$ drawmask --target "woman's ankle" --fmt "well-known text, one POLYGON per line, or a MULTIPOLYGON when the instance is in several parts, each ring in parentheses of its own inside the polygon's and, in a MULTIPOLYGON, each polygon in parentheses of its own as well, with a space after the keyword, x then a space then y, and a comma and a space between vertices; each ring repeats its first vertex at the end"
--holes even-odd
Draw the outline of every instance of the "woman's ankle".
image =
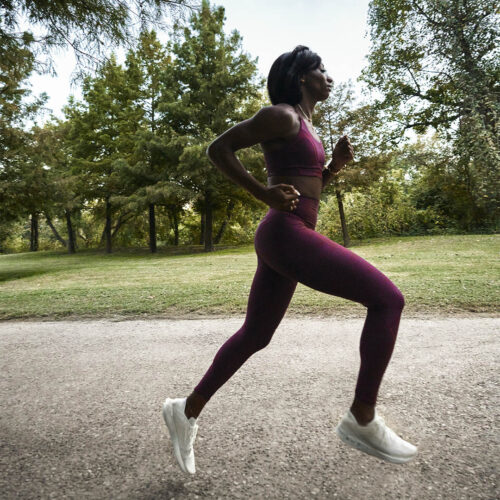
POLYGON ((187 398, 185 410, 185 414, 188 419, 192 417, 197 418, 206 404, 207 402, 202 396, 197 393, 193 391, 187 398))
POLYGON ((374 419, 375 413, 375 405, 369 404, 360 400, 357 398, 355 398, 351 406, 350 410, 360 425, 366 425, 374 419))

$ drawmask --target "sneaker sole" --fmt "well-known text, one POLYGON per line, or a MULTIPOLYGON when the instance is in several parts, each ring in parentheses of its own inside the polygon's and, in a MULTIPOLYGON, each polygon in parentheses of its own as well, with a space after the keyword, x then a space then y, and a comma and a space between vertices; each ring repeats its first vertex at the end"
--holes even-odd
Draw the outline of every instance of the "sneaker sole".
POLYGON ((169 431, 173 447, 174 455, 179 465, 183 472, 187 472, 180 451, 178 440, 177 432, 174 421, 173 416, 173 411, 172 406, 173 405, 169 404, 171 400, 167 398, 163 405, 163 417, 169 431))
POLYGON ((341 426, 337 426, 336 431, 337 434, 344 443, 367 454, 371 455, 396 464, 401 464, 406 463, 414 458, 415 455, 408 457, 397 457, 386 454, 358 440, 351 435, 342 430, 341 426))

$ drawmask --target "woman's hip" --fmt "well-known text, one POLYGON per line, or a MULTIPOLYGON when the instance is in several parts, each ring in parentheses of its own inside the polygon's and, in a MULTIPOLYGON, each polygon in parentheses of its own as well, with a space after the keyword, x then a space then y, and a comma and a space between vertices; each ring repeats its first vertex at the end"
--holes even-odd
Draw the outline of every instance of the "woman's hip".
POLYGON ((255 236, 255 248, 258 255, 266 264, 277 272, 293 280, 320 291, 360 302, 366 305, 384 302, 387 297, 400 294, 396 286, 378 269, 360 256, 307 226, 304 220, 291 213, 275 211, 271 209, 261 222, 255 236))
POLYGON ((288 224, 297 227, 302 225, 309 229, 315 229, 317 221, 318 210, 319 204, 319 200, 303 196, 299 196, 299 201, 296 207, 290 211, 284 211, 272 208, 270 208, 262 220, 260 224, 265 224, 269 222, 273 222, 279 224, 288 224))

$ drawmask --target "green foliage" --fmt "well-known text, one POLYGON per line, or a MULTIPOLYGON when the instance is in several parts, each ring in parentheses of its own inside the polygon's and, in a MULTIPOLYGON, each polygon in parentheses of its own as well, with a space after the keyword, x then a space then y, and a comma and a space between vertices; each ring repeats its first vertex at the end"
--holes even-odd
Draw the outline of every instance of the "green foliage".
POLYGON ((151 26, 165 27, 163 21, 166 17, 180 18, 184 15, 186 8, 192 9, 197 3, 190 0, 73 0, 69 2, 38 0, 0 0, 0 61, 5 61, 8 66, 13 68, 22 61, 36 61, 38 71, 52 71, 51 49, 72 47, 79 63, 88 66, 100 65, 103 60, 99 58, 112 47, 124 45, 136 40, 136 35, 151 26), (25 52, 22 57, 9 51, 14 47, 21 47, 25 52), (24 22, 29 23, 29 29, 21 32, 18 27, 24 22))
MULTIPOLYGON (((175 172, 183 147, 183 141, 167 126, 161 122, 161 113, 159 109, 160 101, 170 94, 170 89, 165 86, 165 75, 172 71, 172 58, 158 40, 155 31, 141 33, 137 48, 128 52, 126 63, 128 73, 136 75, 138 91, 133 104, 142 114, 139 120, 139 126, 132 138, 133 144, 128 155, 124 155, 114 163, 117 173, 124 188, 122 194, 113 196, 110 201, 132 212, 144 216, 143 210, 152 206, 163 206, 174 225, 178 224, 178 220, 184 211, 183 207, 191 197, 191 192, 175 181, 175 172)), ((150 233, 154 238, 153 227, 149 227, 150 233)))
POLYGON ((201 12, 192 16, 188 26, 175 25, 171 47, 175 60, 169 83, 174 92, 171 100, 163 103, 164 119, 172 129, 188 138, 187 146, 184 153, 183 168, 193 183, 193 188, 203 189, 207 187, 215 189, 224 178, 211 166, 205 154, 205 150, 208 143, 232 125, 248 117, 249 106, 260 97, 258 84, 255 80, 256 72, 256 64, 241 48, 241 37, 235 29, 228 37, 223 30, 224 18, 224 7, 211 8, 208 2, 204 0, 201 12))
POLYGON ((480 190, 476 183, 478 178, 477 173, 472 171, 476 165, 472 162, 464 165, 461 161, 456 159, 451 146, 437 136, 428 142, 421 141, 407 147, 398 155, 400 160, 412 174, 412 181, 409 187, 409 193, 412 204, 418 209, 432 207, 454 226, 464 232, 469 231, 497 231, 499 221, 496 217, 494 210, 487 210, 484 204, 475 203, 480 190))
MULTIPOLYGON (((436 137, 430 140, 420 140, 394 152, 379 180, 369 186, 359 186, 344 196, 344 206, 348 228, 352 237, 357 240, 365 238, 397 234, 412 235, 459 233, 470 231, 490 232, 496 229, 488 224, 476 225, 471 218, 470 207, 470 196, 464 190, 463 182, 455 175, 450 147, 436 137)), ((335 197, 329 196, 322 202, 317 229, 337 241, 343 241, 337 205, 335 197)), ((487 214, 482 214, 482 220, 487 220, 487 214)))
MULTIPOLYGON (((268 208, 220 173, 206 158, 206 146, 218 135, 267 104, 263 82, 257 79, 256 61, 243 51, 239 32, 224 33, 224 10, 205 1, 186 23, 175 23, 170 43, 163 47, 154 31, 138 30, 138 38, 132 37, 124 66, 112 56, 96 65, 97 70, 82 81, 83 101, 71 99, 65 111, 67 118, 25 131, 25 122, 37 115, 46 97, 32 97, 26 82, 32 72, 44 70, 43 50, 70 42, 78 52, 97 51, 103 41, 120 43, 136 29, 123 2, 90 0, 91 12, 86 12, 81 2, 0 2, 0 251, 25 249, 24 237, 29 236, 28 216, 40 213, 41 248, 61 248, 61 244, 49 228, 45 213, 59 234, 65 236, 67 213, 73 222, 80 248, 98 247, 103 241, 103 219, 113 221, 108 232, 117 246, 145 246, 149 229, 149 209, 154 205, 159 245, 185 244, 198 245, 202 237, 201 222, 213 214, 213 235, 225 244, 251 243, 257 223, 268 208), (23 10, 34 32, 51 31, 45 40, 17 29, 23 10)), ((315 123, 329 157, 338 137, 347 132, 355 149, 355 158, 326 189, 318 229, 336 240, 341 240, 339 215, 334 194, 344 198, 347 227, 355 239, 392 234, 424 234, 440 232, 498 231, 500 159, 498 129, 499 97, 498 16, 493 15, 493 0, 466 2, 459 0, 373 0, 369 6, 373 45, 363 78, 383 99, 355 104, 351 82, 336 84, 328 100, 318 104, 315 123), (431 139, 404 146, 401 140, 406 129, 423 132, 431 126, 439 132, 431 139)), ((238 151, 239 160, 260 182, 267 182, 262 152, 257 146, 238 151)), ((185 6, 187 2, 137 2, 146 27, 161 6, 185 6)))
POLYGON ((13 39, 4 32, 5 24, 11 22, 11 12, 4 17, 0 15, 0 226, 0 252, 2 248, 2 243, 8 236, 10 225, 20 218, 27 215, 33 205, 32 200, 40 195, 39 189, 43 191, 43 184, 37 184, 38 180, 43 179, 43 172, 33 170, 33 136, 24 129, 25 122, 34 117, 46 99, 45 95, 30 99, 31 93, 27 81, 35 66, 35 60, 30 48, 33 38, 28 33, 13 39))
POLYGON ((392 136, 397 139, 408 127, 421 134, 429 127, 435 128, 453 145, 451 161, 455 176, 461 181, 464 197, 461 201, 468 213, 464 217, 470 221, 469 228, 494 224, 498 217, 500 206, 500 180, 499 176, 500 154, 499 128, 500 104, 500 59, 499 54, 500 26, 498 14, 498 3, 494 0, 477 0, 470 2, 459 0, 371 0, 369 20, 373 45, 369 57, 369 64, 362 76, 370 87, 383 93, 383 98, 377 106, 387 112, 387 120, 395 120, 399 125, 392 136))
MULTIPOLYGON (((229 36, 224 33, 224 7, 211 7, 207 0, 203 0, 200 12, 192 15, 188 25, 175 24, 172 36, 173 42, 169 44, 174 60, 172 71, 165 73, 165 87, 171 91, 165 94, 159 108, 162 113, 163 126, 170 128, 184 140, 184 148, 179 160, 176 179, 194 194, 193 200, 197 208, 207 216, 206 248, 210 251, 212 211, 223 208, 236 199, 256 206, 257 202, 245 191, 230 181, 210 163, 206 155, 206 148, 212 140, 236 123, 248 117, 261 97, 259 84, 256 80, 256 63, 242 50, 241 37, 235 29, 229 36)), ((261 161, 259 171, 264 169, 261 161)), ((250 161, 255 167, 257 162, 250 161)))
POLYGON ((119 195, 125 189, 117 172, 115 161, 131 155, 134 145, 134 135, 137 131, 143 111, 133 104, 139 91, 137 77, 133 71, 126 72, 113 57, 100 67, 95 77, 88 76, 83 82, 83 100, 80 104, 73 101, 64 109, 69 123, 68 140, 70 144, 70 153, 74 159, 72 168, 81 178, 82 195, 88 200, 96 199, 105 200, 114 195, 119 195))
MULTIPOLYGON (((29 150, 31 139, 23 127, 26 121, 34 117, 47 98, 43 95, 28 102, 30 91, 25 81, 33 72, 54 72, 52 65, 51 49, 72 46, 79 63, 94 67, 100 64, 102 52, 111 45, 120 45, 135 39, 136 31, 142 31, 149 25, 159 25, 167 12, 177 17, 183 13, 186 6, 193 7, 190 0, 121 1, 109 0, 92 0, 65 2, 51 2, 44 0, 25 1, 21 0, 0 0, 0 138, 0 250, 2 238, 7 235, 7 225, 19 218, 26 216, 26 208, 19 190, 28 180, 32 168, 29 150), (28 23, 28 30, 19 28, 28 23)), ((31 196, 32 206, 35 196, 31 196)))
POLYGON ((371 29, 372 47, 369 56, 369 65, 363 74, 365 80, 373 88, 380 90, 384 95, 384 104, 389 107, 404 125, 415 127, 417 132, 423 132, 427 126, 448 126, 459 117, 471 111, 466 105, 467 98, 480 99, 487 96, 498 102, 495 92, 498 84, 498 42, 499 29, 496 0, 477 0, 470 2, 455 0, 372 0, 369 9, 369 22, 371 29))
POLYGON ((376 108, 366 103, 354 104, 355 98, 352 82, 334 85, 328 99, 318 104, 317 121, 316 128, 326 148, 327 157, 331 158, 334 147, 339 137, 347 133, 355 152, 354 161, 349 164, 336 176, 331 186, 326 188, 327 193, 337 189, 343 192, 347 192, 358 187, 367 186, 377 181, 387 167, 390 159, 390 151, 387 147, 386 140, 388 133, 387 126, 380 118, 376 108))
MULTIPOLYGON (((399 192, 396 188, 386 181, 363 190, 355 190, 345 195, 344 200, 344 207, 348 227, 351 238, 358 240, 375 237, 395 235, 418 235, 454 232, 452 223, 431 206, 424 209, 416 209, 409 200, 401 197, 399 192)), ((335 196, 329 196, 326 200, 321 202, 317 230, 337 242, 342 242, 343 238, 337 203, 335 196)))

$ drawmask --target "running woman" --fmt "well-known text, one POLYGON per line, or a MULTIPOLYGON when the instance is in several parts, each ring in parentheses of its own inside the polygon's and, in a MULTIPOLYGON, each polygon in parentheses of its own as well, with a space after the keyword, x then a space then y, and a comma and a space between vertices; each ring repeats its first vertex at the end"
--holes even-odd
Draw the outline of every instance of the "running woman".
POLYGON ((297 46, 293 51, 282 54, 273 64, 268 75, 267 86, 272 105, 262 108, 253 117, 235 125, 213 141, 206 151, 212 163, 228 177, 270 207, 256 230, 255 243, 258 265, 251 287, 245 321, 239 330, 226 341, 217 352, 210 367, 188 397, 164 400, 163 415, 170 434, 176 459, 183 472, 195 474, 194 442, 198 428, 197 420, 202 409, 215 393, 253 354, 267 346, 286 311, 298 282, 319 291, 363 304, 368 309, 360 340, 360 367, 352 404, 337 426, 335 431, 343 442, 366 453, 394 463, 405 463, 415 457, 417 448, 400 437, 387 426, 375 408, 380 385, 394 348, 404 303, 402 292, 380 271, 356 254, 315 231, 320 196, 323 189, 354 155, 348 136, 341 137, 333 150, 333 157, 325 169, 325 151, 313 127, 312 116, 316 103, 327 99, 333 83, 319 56, 304 46, 297 46), (238 150, 258 144, 263 148, 269 181, 265 187, 248 173, 235 154, 238 150))

